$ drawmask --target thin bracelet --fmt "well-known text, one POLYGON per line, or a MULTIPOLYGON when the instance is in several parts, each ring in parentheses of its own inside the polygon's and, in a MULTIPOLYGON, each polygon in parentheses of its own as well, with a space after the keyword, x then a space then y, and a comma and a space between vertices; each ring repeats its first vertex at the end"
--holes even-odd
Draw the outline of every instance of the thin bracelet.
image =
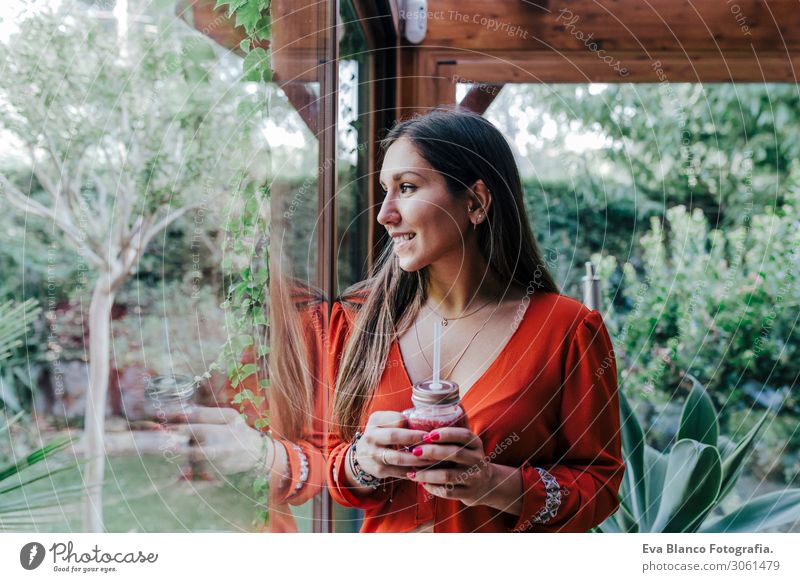
POLYGON ((355 479, 360 485, 376 489, 380 486, 382 479, 367 472, 361 467, 356 458, 357 444, 363 433, 357 431, 350 447, 350 469, 355 479))

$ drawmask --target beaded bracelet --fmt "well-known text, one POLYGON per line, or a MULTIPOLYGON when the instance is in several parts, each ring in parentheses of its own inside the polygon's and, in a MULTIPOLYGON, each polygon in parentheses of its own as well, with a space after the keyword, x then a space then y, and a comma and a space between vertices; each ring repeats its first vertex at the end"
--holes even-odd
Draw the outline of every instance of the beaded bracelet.
POLYGON ((296 452, 300 461, 300 474, 298 479, 290 496, 295 495, 303 486, 308 479, 309 471, 309 464, 306 456, 303 452, 301 447, 291 442, 291 445, 296 452))
POLYGON ((356 481, 361 485, 376 489, 380 486, 382 479, 368 473, 361 467, 356 458, 357 444, 363 433, 357 431, 351 444, 350 461, 350 469, 356 481))

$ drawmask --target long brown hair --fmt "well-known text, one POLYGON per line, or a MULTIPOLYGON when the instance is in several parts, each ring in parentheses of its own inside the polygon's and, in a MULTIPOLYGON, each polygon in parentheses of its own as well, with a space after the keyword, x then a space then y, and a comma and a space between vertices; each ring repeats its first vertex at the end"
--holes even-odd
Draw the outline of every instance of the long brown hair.
MULTIPOLYGON (((478 230, 478 242, 485 259, 503 284, 515 283, 538 291, 558 293, 558 289, 542 257, 526 216, 521 180, 511 148, 498 129, 480 115, 464 110, 449 108, 437 108, 427 113, 397 123, 381 142, 383 153, 400 138, 408 138, 430 166, 444 177, 450 194, 462 198, 477 179, 482 179, 493 196, 487 215, 488 224, 478 230)), ((410 326, 427 297, 428 275, 427 268, 414 272, 401 270, 389 244, 381 254, 368 278, 344 291, 344 304, 351 295, 360 295, 364 301, 349 303, 358 310, 335 380, 333 419, 339 433, 345 441, 352 439, 381 378, 392 342, 410 326)))
POLYGON ((270 428, 276 436, 290 440, 307 438, 312 429, 311 423, 315 420, 314 415, 315 383, 320 381, 324 372, 318 368, 320 346, 308 344, 304 327, 312 323, 317 333, 323 333, 322 312, 327 309, 322 291, 302 280, 281 275, 279 271, 274 270, 270 282, 270 356, 267 361, 267 376, 270 380, 270 388, 268 392, 270 428), (312 321, 304 321, 300 312, 307 313, 312 321))

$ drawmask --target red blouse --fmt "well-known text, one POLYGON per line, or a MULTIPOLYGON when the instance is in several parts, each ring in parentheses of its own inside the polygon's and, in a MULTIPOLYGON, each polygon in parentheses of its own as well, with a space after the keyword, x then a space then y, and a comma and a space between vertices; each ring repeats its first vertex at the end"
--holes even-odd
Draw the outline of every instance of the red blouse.
MULTIPOLYGON (((349 470, 344 459, 348 445, 333 429, 328 434, 327 476, 331 497, 342 505, 360 508, 366 512, 361 532, 405 532, 432 521, 434 532, 585 532, 615 512, 619 505, 618 492, 624 470, 621 452, 620 413, 614 350, 600 314, 568 297, 552 293, 536 293, 531 296, 519 325, 494 361, 461 400, 471 430, 481 438, 488 462, 522 468, 522 513, 518 516, 483 505, 469 507, 457 500, 433 497, 418 483, 404 479, 391 479, 374 491, 364 495, 349 488, 343 472, 349 470)), ((405 369, 397 340, 392 343, 387 364, 376 392, 361 421, 362 428, 373 411, 388 410, 401 411, 411 406, 411 382, 405 369)), ((334 378, 356 311, 336 301, 331 314, 328 366, 330 378, 334 378)))

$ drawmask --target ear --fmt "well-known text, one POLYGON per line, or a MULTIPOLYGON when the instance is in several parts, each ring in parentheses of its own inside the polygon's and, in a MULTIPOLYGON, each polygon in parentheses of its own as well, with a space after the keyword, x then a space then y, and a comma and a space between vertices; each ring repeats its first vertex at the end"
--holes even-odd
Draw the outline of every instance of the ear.
POLYGON ((472 216, 483 211, 483 218, 485 219, 488 214, 492 201, 492 195, 482 179, 478 179, 468 191, 468 208, 472 208, 472 212, 469 214, 472 216))

